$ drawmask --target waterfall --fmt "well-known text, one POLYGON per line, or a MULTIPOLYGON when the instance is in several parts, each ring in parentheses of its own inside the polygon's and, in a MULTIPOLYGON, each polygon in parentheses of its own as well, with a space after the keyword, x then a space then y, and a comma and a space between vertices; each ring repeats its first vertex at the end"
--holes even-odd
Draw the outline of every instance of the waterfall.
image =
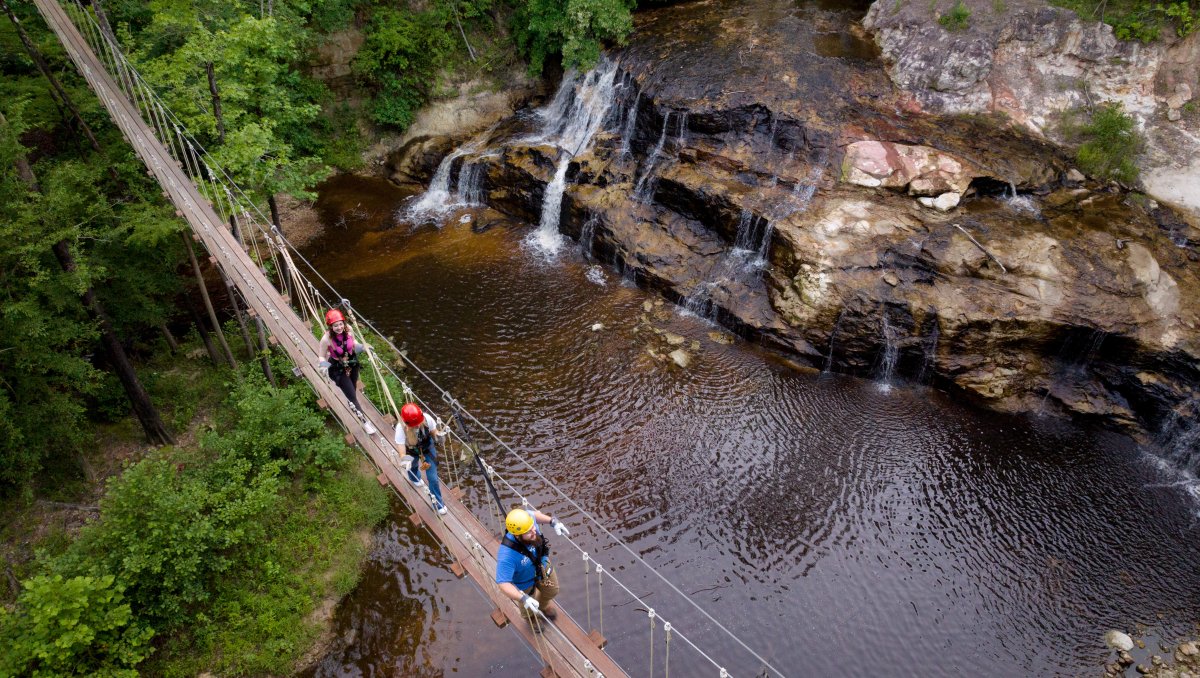
POLYGON ((845 310, 843 307, 839 312, 836 318, 835 323, 831 331, 825 364, 823 368, 823 372, 827 373, 831 371, 833 361, 834 345, 835 340, 844 316, 845 310))
POLYGON ((475 150, 475 144, 471 143, 461 147, 444 157, 438 166, 427 190, 407 206, 400 215, 404 220, 418 223, 436 219, 459 205, 457 200, 453 200, 450 191, 450 177, 454 161, 475 150))
POLYGON ((718 282, 705 280, 698 283, 684 301, 683 306, 684 311, 705 320, 715 321, 715 304, 712 298, 712 292, 717 286, 718 282))
POLYGON ((923 353, 923 359, 921 367, 917 377, 917 382, 922 383, 925 379, 926 375, 934 364, 936 358, 939 339, 939 325, 935 317, 931 333, 924 342, 923 353))
POLYGON ((636 183, 634 190, 634 198, 639 202, 646 202, 652 197, 654 184, 649 179, 664 148, 671 114, 669 110, 664 114, 663 126, 657 143, 647 160, 646 166, 641 176, 636 183))
POLYGON ((881 315, 881 333, 883 341, 883 347, 878 374, 879 379, 885 387, 889 387, 898 360, 899 352, 897 330, 891 323, 888 316, 886 306, 882 306, 881 315))
POLYGON ((613 102, 616 89, 614 82, 617 71, 616 63, 604 58, 597 67, 583 76, 568 72, 550 105, 538 114, 544 119, 544 128, 537 138, 560 148, 555 174, 545 191, 538 229, 526 241, 545 254, 555 254, 562 245, 562 236, 558 231, 566 175, 570 161, 589 146, 592 139, 603 123, 613 102))
POLYGON ((483 164, 464 159, 459 175, 455 193, 455 202, 460 205, 482 205, 484 201, 482 181, 483 177, 483 164))
POLYGON ((585 222, 581 230, 579 242, 582 250, 585 256, 590 259, 593 257, 593 243, 595 234, 595 230, 599 220, 596 215, 591 215, 585 222))
POLYGON ((543 200, 543 205, 538 228, 531 236, 530 242, 536 245, 538 249, 547 254, 555 254, 562 245, 562 237, 558 230, 561 213, 561 203, 565 188, 565 177, 571 156, 564 154, 559 160, 553 180, 546 188, 543 200))
POLYGON ((747 272, 756 272, 762 269, 766 264, 769 253, 770 243, 773 227, 770 221, 747 210, 743 210, 739 219, 732 255, 741 257, 745 260, 741 268, 747 272))
POLYGON ((622 130, 620 152, 622 158, 627 158, 632 155, 631 146, 632 137, 636 128, 636 122, 640 98, 640 92, 635 92, 632 103, 629 108, 622 130))

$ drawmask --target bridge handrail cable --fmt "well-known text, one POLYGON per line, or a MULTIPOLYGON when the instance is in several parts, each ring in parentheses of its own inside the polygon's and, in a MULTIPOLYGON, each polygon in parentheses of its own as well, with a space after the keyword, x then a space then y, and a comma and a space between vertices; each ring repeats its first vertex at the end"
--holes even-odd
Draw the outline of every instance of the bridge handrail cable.
MULTIPOLYGON (((206 187, 219 214, 229 207, 228 214, 234 217, 240 212, 244 217, 238 226, 254 228, 272 251, 278 246, 286 247, 293 261, 299 260, 338 301, 333 303, 303 276, 319 299, 331 307, 349 304, 332 283, 275 226, 268 229, 263 224, 272 222, 178 117, 128 60, 119 44, 114 44, 89 11, 77 0, 59 0, 73 4, 88 25, 91 38, 105 44, 112 63, 129 81, 142 96, 143 101, 134 101, 135 106, 146 108, 155 127, 174 127, 183 156, 189 147, 195 156, 194 167, 189 158, 178 159, 187 166, 194 178, 211 183, 212 187, 206 187), (249 218, 251 209, 260 219, 249 218), (225 193, 225 205, 221 200, 221 193, 225 193), (201 163, 206 171, 200 172, 201 163)), ((672 582, 535 467, 493 430, 466 408, 372 323, 355 309, 359 322, 365 325, 438 393, 447 405, 467 418, 555 493, 619 547, 774 674, 783 677, 781 672, 672 582)), ((425 402, 385 360, 383 365, 391 376, 401 383, 407 396, 411 396, 432 412, 437 412, 425 402)), ((672 632, 725 675, 727 671, 676 627, 672 627, 672 632)), ((486 469, 526 505, 534 506, 523 493, 485 461, 486 469)), ((653 608, 606 568, 605 572, 622 590, 649 609, 653 620, 653 608)), ((599 563, 573 539, 565 537, 584 559, 599 563)), ((260 266, 264 259, 257 250, 259 238, 252 238, 260 266)), ((451 435, 463 445, 472 445, 452 430, 451 435)), ((177 151, 174 144, 169 143, 166 149, 174 155, 177 151)), ((170 130, 158 129, 165 140, 170 130)))

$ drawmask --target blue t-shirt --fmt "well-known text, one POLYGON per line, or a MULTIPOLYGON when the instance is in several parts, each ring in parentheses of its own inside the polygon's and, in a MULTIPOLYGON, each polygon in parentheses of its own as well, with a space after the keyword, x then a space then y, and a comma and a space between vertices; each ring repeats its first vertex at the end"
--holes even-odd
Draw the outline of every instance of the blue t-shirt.
MULTIPOLYGON (((498 548, 496 574, 495 580, 497 584, 512 583, 518 590, 525 591, 534 586, 536 578, 536 570, 530 558, 503 544, 498 548)), ((536 549, 531 545, 526 545, 531 553, 536 549)), ((543 568, 547 567, 549 563, 543 563, 543 568)), ((534 529, 540 534, 535 523, 534 529)))

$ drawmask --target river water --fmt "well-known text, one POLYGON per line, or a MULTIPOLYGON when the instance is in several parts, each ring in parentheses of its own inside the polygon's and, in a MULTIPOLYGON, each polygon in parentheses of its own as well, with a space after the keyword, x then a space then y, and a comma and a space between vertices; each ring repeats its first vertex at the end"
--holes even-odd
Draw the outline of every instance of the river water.
MULTIPOLYGON (((488 220, 495 215, 456 211, 440 229, 395 222, 406 195, 383 181, 340 176, 325 185, 319 207, 329 230, 305 252, 340 291, 535 467, 784 675, 905 676, 1099 675, 1107 654, 1102 638, 1107 629, 1143 630, 1151 647, 1191 632, 1200 615, 1200 536, 1194 505, 1132 440, 1047 418, 1009 416, 973 409, 954 397, 919 385, 890 385, 796 368, 784 359, 728 336, 589 262, 569 244, 551 258, 521 243, 536 226, 506 223, 477 234, 459 216, 488 220), (673 349, 658 332, 677 334, 693 362, 686 370, 651 355, 673 349)), ((541 665, 513 631, 492 626, 487 602, 468 580, 453 579, 442 551, 397 508, 378 536, 360 586, 336 610, 336 645, 309 676, 535 675, 541 665)), ((735 676, 761 675, 761 664, 703 619, 515 461, 489 449, 489 458, 505 476, 573 527, 579 542, 735 676)), ((612 654, 633 676, 650 674, 649 619, 629 595, 604 584, 604 630, 612 654)), ((599 623, 596 583, 573 548, 556 547, 565 608, 578 620, 599 623)), ((718 672, 677 639, 670 648, 673 675, 713 675, 718 672)), ((486 507, 478 482, 443 460, 443 478, 464 485, 473 506, 486 507)), ((653 655, 658 676, 665 667, 660 623, 653 655)))

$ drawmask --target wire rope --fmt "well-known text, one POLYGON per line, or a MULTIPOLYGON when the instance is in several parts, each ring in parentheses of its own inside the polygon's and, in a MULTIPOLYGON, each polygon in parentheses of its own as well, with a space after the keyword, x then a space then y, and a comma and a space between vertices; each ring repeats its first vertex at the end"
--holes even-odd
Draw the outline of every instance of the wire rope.
MULTIPOLYGON (((218 213, 224 212, 220 189, 225 189, 231 215, 239 206, 233 196, 234 191, 247 199, 246 203, 269 223, 256 203, 250 199, 219 163, 209 164, 210 154, 190 133, 186 133, 178 118, 126 59, 119 49, 98 27, 94 18, 85 11, 86 21, 115 55, 116 68, 130 84, 126 94, 138 110, 155 111, 151 104, 170 121, 181 144, 186 141, 185 149, 190 148, 194 157, 195 175, 202 186, 212 185, 214 207, 218 213), (206 171, 198 172, 201 163, 206 171)), ((482 429, 503 449, 510 453, 529 471, 616 544, 742 647, 777 675, 784 675, 652 566, 524 458, 470 411, 461 408, 461 413, 482 429)), ((269 249, 278 271, 276 252, 285 253, 290 273, 297 270, 291 252, 328 288, 336 294, 336 289, 283 235, 273 228, 279 241, 278 245, 268 236, 269 249)), ((458 402, 428 374, 402 352, 367 320, 363 318, 363 324, 373 331, 448 402, 458 402)), ((603 634, 603 567, 597 562, 598 589, 601 632, 603 634)), ((530 505, 526 497, 489 466, 490 472, 522 499, 523 505, 530 505)), ((679 631, 673 632, 716 666, 721 666, 679 631)), ((613 581, 635 599, 642 600, 618 579, 612 576, 613 581)), ((405 396, 420 399, 411 388, 405 384, 405 396)), ((250 223, 260 231, 266 233, 262 225, 251 219, 250 223)), ((583 553, 582 548, 567 536, 567 542, 583 553)), ((398 377, 389 365, 388 372, 398 377)), ((721 668, 722 675, 728 675, 725 669, 721 668)))

